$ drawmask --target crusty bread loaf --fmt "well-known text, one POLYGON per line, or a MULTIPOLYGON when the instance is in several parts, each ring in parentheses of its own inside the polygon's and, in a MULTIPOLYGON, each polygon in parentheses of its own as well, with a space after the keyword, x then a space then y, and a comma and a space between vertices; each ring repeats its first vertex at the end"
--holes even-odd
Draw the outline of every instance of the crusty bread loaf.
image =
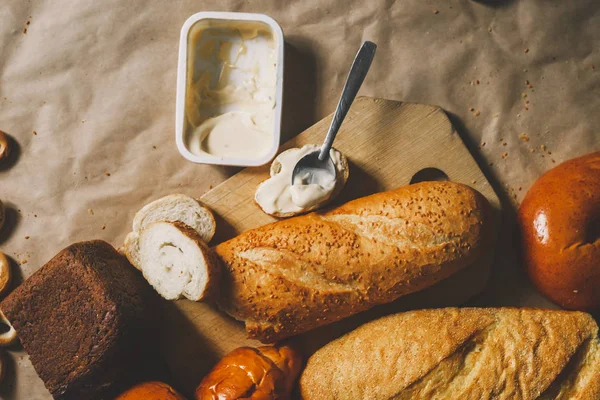
POLYGON ((216 224, 212 212, 197 200, 189 196, 181 194, 171 194, 158 199, 146 205, 136 213, 132 225, 132 231, 125 238, 123 249, 125 254, 128 259, 136 268, 141 269, 140 264, 139 236, 144 229, 149 225, 155 222, 163 221, 170 222, 180 222, 190 227, 198 233, 203 241, 207 244, 212 238, 216 229, 216 224))
POLYGON ((600 400, 600 343, 598 337, 598 327, 589 314, 576 312, 524 309, 447 309, 413 311, 389 316, 366 324, 323 347, 310 358, 300 380, 300 390, 303 399, 371 400, 386 399, 448 399, 475 400, 484 399, 539 400, 561 399, 600 400))
POLYGON ((425 182, 355 200, 326 213, 315 213, 278 222, 247 232, 215 247, 215 251, 224 264, 222 289, 218 301, 221 308, 234 317, 245 322, 249 336, 268 343, 332 322, 430 286, 478 260, 490 243, 489 206, 483 195, 464 185, 450 182, 425 182))
POLYGON ((219 267, 213 254, 195 230, 179 222, 159 222, 150 223, 139 235, 139 265, 144 277, 162 297, 168 300, 173 300, 184 298, 194 301, 204 300, 216 288, 219 271, 219 267))
POLYGON ((68 400, 106 400, 114 398, 112 392, 142 369, 140 358, 147 340, 152 337, 152 308, 155 297, 152 290, 139 273, 108 243, 101 241, 75 243, 62 251, 19 286, 0 304, 0 308, 15 329, 35 369, 55 399, 68 400))

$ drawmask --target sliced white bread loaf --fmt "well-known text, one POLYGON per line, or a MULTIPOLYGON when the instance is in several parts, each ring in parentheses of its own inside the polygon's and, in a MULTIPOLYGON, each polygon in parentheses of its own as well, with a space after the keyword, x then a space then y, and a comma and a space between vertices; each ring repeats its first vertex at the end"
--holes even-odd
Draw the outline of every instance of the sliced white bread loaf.
POLYGON ((215 233, 216 225, 212 212, 195 199, 189 196, 181 194, 174 194, 163 197, 148 204, 136 213, 133 221, 132 232, 127 235, 124 244, 124 253, 129 260, 136 268, 141 269, 139 238, 141 231, 150 224, 160 221, 173 222, 180 222, 188 226, 197 232, 201 239, 206 243, 210 241, 215 233))
POLYGON ((139 233, 139 263, 142 273, 145 278, 161 296, 168 300, 186 298, 195 301, 203 300, 210 294, 211 288, 215 287, 215 281, 218 275, 218 265, 211 251, 196 231, 180 222, 166 222, 158 221, 148 225, 139 233))

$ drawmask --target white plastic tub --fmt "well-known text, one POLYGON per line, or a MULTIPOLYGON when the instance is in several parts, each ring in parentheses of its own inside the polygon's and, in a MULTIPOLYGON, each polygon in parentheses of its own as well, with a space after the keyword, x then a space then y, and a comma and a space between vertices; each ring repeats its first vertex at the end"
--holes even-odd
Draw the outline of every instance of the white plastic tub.
POLYGON ((218 12, 201 12, 189 17, 181 29, 178 70, 176 108, 176 141, 179 151, 186 159, 198 163, 241 166, 257 166, 269 163, 279 148, 282 108, 284 48, 284 40, 281 28, 271 17, 261 14, 218 12))

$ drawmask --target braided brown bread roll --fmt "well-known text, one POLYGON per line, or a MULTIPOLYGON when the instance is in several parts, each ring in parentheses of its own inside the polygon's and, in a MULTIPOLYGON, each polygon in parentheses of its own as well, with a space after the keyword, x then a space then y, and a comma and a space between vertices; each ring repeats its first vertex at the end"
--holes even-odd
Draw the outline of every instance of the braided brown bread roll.
POLYGON ((256 400, 284 400, 289 398, 294 384, 302 366, 301 358, 295 350, 288 346, 275 347, 269 346, 264 346, 256 348, 244 347, 236 349, 224 357, 202 381, 196 391, 196 400, 235 400, 239 399, 256 400))

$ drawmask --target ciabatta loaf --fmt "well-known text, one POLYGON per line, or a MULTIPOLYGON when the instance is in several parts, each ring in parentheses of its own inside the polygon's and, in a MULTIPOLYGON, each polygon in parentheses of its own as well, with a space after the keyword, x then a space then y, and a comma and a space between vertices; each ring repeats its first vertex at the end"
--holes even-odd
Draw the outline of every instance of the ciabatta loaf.
POLYGON ((268 343, 332 322, 430 286, 478 260, 490 245, 489 206, 483 195, 464 185, 450 182, 425 182, 355 200, 326 213, 314 213, 278 222, 251 230, 214 248, 224 266, 224 276, 218 303, 227 313, 244 322, 249 336, 268 343))
POLYGON ((598 327, 590 315, 578 312, 525 309, 448 309, 424 310, 396 314, 366 324, 321 348, 310 358, 300 380, 302 399, 374 400, 385 399, 448 399, 475 400, 484 399, 539 400, 561 399, 600 400, 600 343, 598 337, 598 327))

